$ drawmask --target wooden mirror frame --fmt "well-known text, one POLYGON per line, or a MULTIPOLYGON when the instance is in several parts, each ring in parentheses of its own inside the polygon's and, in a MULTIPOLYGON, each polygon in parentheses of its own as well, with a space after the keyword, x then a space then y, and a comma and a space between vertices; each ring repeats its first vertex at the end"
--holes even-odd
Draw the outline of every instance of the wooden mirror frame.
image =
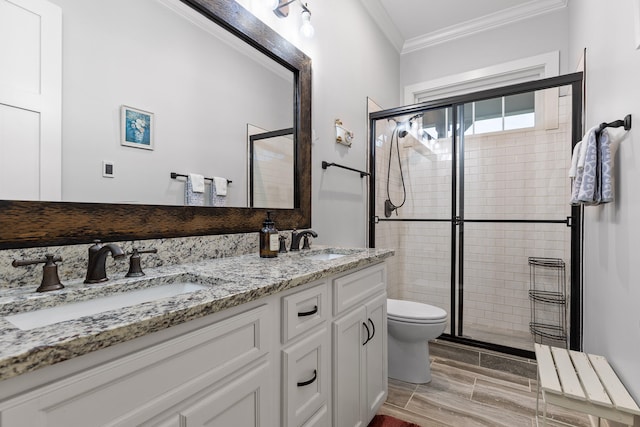
POLYGON ((43 202, 0 200, 0 249, 91 243, 95 239, 106 241, 135 240, 252 232, 258 232, 268 211, 272 211, 277 228, 282 230, 296 228, 309 228, 311 224, 311 59, 236 2, 227 0, 180 0, 188 5, 294 73, 294 130, 296 145, 295 162, 294 209, 224 208, 205 207, 59 202, 43 202))

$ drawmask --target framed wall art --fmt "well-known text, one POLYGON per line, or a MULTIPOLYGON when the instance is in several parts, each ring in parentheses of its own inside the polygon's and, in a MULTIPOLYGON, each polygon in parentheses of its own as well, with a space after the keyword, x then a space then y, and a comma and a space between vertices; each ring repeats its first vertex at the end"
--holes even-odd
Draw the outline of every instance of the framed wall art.
POLYGON ((146 111, 124 105, 121 105, 121 145, 126 146, 150 150, 154 150, 154 114, 146 111))

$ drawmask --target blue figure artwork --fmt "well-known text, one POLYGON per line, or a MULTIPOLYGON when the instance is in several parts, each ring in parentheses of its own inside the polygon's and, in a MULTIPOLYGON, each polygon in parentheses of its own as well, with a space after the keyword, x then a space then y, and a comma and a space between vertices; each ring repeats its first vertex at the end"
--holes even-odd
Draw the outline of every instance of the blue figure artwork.
POLYGON ((151 134, 150 129, 151 119, 150 115, 127 109, 126 112, 126 129, 125 138, 127 142, 146 145, 150 145, 151 141, 151 134))

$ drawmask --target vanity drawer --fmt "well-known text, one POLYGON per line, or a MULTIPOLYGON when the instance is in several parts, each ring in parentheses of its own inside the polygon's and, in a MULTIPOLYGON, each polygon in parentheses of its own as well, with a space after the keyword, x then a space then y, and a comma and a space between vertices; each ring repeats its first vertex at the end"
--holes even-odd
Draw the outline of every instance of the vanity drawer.
POLYGON ((322 323, 327 320, 329 311, 328 302, 328 286, 326 281, 324 281, 308 289, 291 294, 282 298, 282 310, 283 314, 282 331, 282 340, 283 344, 322 323))
POLYGON ((283 349, 282 354, 283 371, 282 376, 283 402, 282 423, 283 427, 300 426, 307 421, 311 425, 319 425, 313 422, 316 414, 322 420, 321 408, 327 406, 329 387, 329 331, 326 327, 283 349))
POLYGON ((381 263, 335 279, 333 281, 333 313, 335 317, 360 302, 373 295, 381 291, 386 290, 386 267, 384 263, 381 263))

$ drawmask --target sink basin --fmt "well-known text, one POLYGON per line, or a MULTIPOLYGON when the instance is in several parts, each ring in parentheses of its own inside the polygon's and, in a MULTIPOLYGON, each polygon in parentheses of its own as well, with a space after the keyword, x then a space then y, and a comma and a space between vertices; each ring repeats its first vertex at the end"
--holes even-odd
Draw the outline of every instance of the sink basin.
POLYGON ((307 259, 316 260, 332 260, 340 258, 345 256, 345 254, 333 253, 317 253, 319 254, 315 254, 307 256, 306 257, 307 259))
POLYGON ((146 302, 193 292, 209 288, 202 284, 187 282, 179 282, 160 285, 143 289, 132 290, 79 302, 70 303, 48 308, 6 316, 5 320, 22 330, 28 330, 61 322, 97 314, 111 310, 132 306, 146 302))
POLYGON ((349 248, 325 248, 323 249, 315 249, 308 252, 300 251, 300 255, 303 259, 321 261, 328 261, 338 259, 347 256, 352 255, 356 255, 363 252, 363 249, 349 248))

